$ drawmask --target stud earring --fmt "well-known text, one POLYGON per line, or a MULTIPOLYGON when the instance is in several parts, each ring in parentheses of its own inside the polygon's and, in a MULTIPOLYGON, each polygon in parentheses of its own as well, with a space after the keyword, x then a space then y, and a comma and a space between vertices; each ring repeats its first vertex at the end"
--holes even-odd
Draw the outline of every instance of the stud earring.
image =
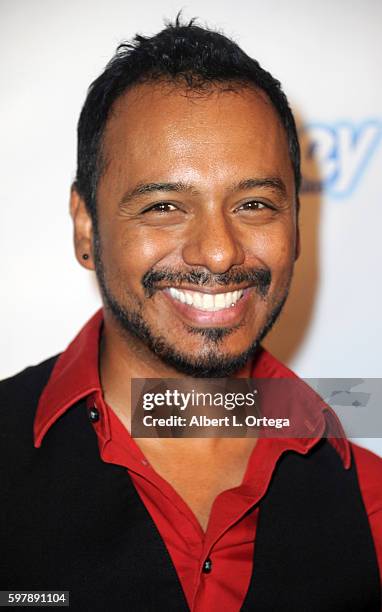
POLYGON ((89 258, 89 254, 87 253, 83 253, 82 256, 83 260, 88 260, 89 258))

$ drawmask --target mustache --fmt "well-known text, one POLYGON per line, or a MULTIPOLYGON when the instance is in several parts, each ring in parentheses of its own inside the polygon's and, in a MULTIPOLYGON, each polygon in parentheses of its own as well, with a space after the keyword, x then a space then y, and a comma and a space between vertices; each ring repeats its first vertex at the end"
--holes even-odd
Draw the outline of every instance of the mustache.
POLYGON ((181 271, 165 268, 159 270, 151 269, 143 275, 142 282, 146 297, 152 297, 156 290, 160 289, 159 284, 165 282, 176 287, 180 286, 184 283, 198 287, 203 286, 207 287, 238 285, 244 283, 248 283, 256 289, 260 296, 264 298, 268 293, 272 278, 271 271, 268 267, 257 267, 244 270, 231 270, 224 273, 214 274, 204 270, 193 269, 189 271, 181 271))

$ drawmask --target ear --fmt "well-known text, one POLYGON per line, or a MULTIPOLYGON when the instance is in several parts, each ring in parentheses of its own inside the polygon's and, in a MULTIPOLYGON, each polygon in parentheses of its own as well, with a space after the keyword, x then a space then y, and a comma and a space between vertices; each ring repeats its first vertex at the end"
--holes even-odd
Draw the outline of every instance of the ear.
POLYGON ((89 270, 94 270, 93 247, 93 226, 91 218, 86 206, 85 202, 78 192, 75 183, 71 187, 70 204, 70 212, 74 226, 74 242, 76 258, 82 266, 89 270), (89 256, 84 258, 85 255, 89 256))

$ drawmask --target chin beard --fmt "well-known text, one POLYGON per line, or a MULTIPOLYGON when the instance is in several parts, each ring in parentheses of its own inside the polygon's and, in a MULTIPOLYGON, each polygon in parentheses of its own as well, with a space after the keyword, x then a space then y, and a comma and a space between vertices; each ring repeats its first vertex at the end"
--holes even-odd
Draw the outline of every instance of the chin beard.
POLYGON ((170 344, 161 336, 155 336, 141 316, 135 312, 130 312, 115 300, 113 296, 103 287, 102 292, 105 307, 110 311, 125 335, 132 335, 139 339, 146 347, 166 364, 185 375, 197 378, 222 378, 229 377, 244 367, 248 360, 254 356, 261 341, 270 330, 281 312, 287 297, 287 293, 271 314, 266 324, 248 349, 240 354, 223 356, 219 350, 219 346, 222 340, 228 333, 232 333, 236 328, 225 329, 217 328, 190 329, 191 333, 201 333, 211 347, 207 354, 194 357, 182 353, 170 344))
POLYGON ((169 343, 161 336, 155 336, 139 312, 130 311, 113 296, 107 285, 100 255, 100 249, 99 238, 96 233, 94 248, 94 258, 97 277, 103 299, 104 306, 113 316, 122 332, 127 338, 132 335, 143 343, 151 352, 162 360, 167 365, 185 375, 197 378, 222 378, 229 377, 244 367, 247 362, 255 355, 261 341, 271 329, 281 312, 288 295, 288 289, 270 314, 266 323, 248 349, 238 355, 227 355, 223 356, 219 350, 219 345, 226 336, 238 329, 240 325, 229 328, 203 328, 189 327, 189 333, 203 335, 209 347, 206 354, 195 357, 182 353, 169 343))

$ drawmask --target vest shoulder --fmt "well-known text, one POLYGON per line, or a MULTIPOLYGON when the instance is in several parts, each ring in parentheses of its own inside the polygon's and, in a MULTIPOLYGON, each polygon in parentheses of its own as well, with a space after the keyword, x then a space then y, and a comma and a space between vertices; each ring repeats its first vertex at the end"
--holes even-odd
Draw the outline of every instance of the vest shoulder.
POLYGON ((359 479, 361 484, 361 488, 369 490, 374 489, 378 492, 378 496, 380 500, 381 510, 382 508, 382 458, 371 451, 356 444, 351 443, 352 450, 359 479))
POLYGON ((30 366, 15 375, 0 381, 0 403, 1 413, 6 408, 12 406, 13 409, 20 405, 24 405, 31 402, 36 403, 43 389, 48 381, 54 365, 59 355, 56 355, 45 360, 39 364, 34 366, 30 366))

